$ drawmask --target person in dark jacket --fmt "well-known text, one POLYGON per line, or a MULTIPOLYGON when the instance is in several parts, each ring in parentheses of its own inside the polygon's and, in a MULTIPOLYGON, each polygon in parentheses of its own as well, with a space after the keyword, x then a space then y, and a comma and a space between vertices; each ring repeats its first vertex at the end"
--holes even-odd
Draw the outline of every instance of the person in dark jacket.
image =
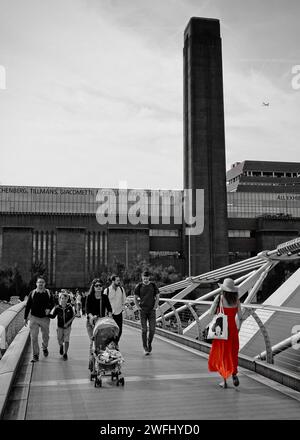
POLYGON ((53 313, 49 313, 49 317, 53 319, 57 316, 57 336, 59 347, 60 347, 59 352, 63 357, 64 361, 68 359, 68 354, 69 344, 71 329, 71 325, 75 317, 75 313, 72 305, 68 302, 69 294, 65 292, 61 292, 59 296, 59 304, 54 308, 53 313))
POLYGON ((159 290, 155 283, 150 281, 150 274, 148 270, 145 270, 142 275, 142 282, 138 284, 135 288, 134 293, 134 300, 137 307, 140 312, 141 325, 142 331, 142 341, 145 355, 149 355, 152 350, 152 343, 154 336, 155 332, 156 320, 156 310, 158 306, 159 298, 159 290), (147 338, 147 321, 149 324, 149 332, 147 338))
POLYGON ((44 277, 38 276, 36 284, 37 288, 30 292, 26 304, 24 318, 24 325, 27 326, 29 314, 30 311, 30 332, 33 354, 32 362, 35 362, 39 360, 39 346, 38 339, 39 329, 41 329, 42 337, 42 347, 44 356, 48 356, 49 329, 50 323, 49 313, 54 306, 54 300, 49 290, 45 288, 46 283, 44 277))
POLYGON ((92 342, 93 330, 95 323, 99 317, 104 317, 107 311, 111 312, 111 308, 108 299, 107 295, 102 295, 103 285, 102 281, 98 277, 92 281, 86 300, 86 313, 87 317, 86 326, 88 335, 90 339, 90 353, 92 348, 92 342))

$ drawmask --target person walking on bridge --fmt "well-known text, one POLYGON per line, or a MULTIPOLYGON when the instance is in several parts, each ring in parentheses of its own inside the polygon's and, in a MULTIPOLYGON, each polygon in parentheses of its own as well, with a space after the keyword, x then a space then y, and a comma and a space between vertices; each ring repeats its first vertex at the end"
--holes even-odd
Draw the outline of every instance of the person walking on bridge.
POLYGON ((82 304, 82 297, 78 289, 76 292, 75 300, 76 304, 76 316, 79 318, 81 318, 82 304))
POLYGON ((119 328, 119 332, 118 337, 116 342, 117 346, 121 337, 122 332, 123 318, 123 313, 125 305, 126 296, 124 288, 121 285, 120 277, 116 275, 112 275, 110 278, 112 284, 103 291, 103 295, 108 297, 108 313, 112 312, 112 316, 119 328))
POLYGON ((62 355, 64 360, 68 359, 68 354, 69 345, 71 330, 71 326, 73 321, 75 317, 75 313, 72 304, 68 303, 69 295, 67 292, 61 292, 59 296, 59 305, 57 305, 49 315, 50 318, 53 319, 57 316, 57 335, 58 343, 60 348, 59 351, 60 355, 62 355))
POLYGON ((106 311, 110 309, 110 305, 108 304, 108 300, 107 295, 102 294, 103 287, 103 283, 101 279, 97 278, 92 281, 87 297, 86 302, 86 312, 87 318, 86 325, 87 331, 90 341, 90 351, 91 353, 93 340, 92 341, 93 333, 93 329, 96 322, 99 317, 105 317, 106 311))
POLYGON ((39 360, 39 346, 38 339, 39 329, 41 329, 42 337, 42 347, 44 356, 48 356, 49 329, 50 323, 50 319, 48 315, 54 306, 54 300, 49 290, 45 288, 46 283, 44 277, 38 276, 36 283, 37 288, 30 292, 26 304, 24 318, 24 325, 27 326, 29 313, 30 311, 30 326, 29 324, 33 355, 32 362, 35 362, 39 360))
POLYGON ((152 343, 154 336, 155 332, 156 320, 156 310, 158 306, 159 298, 159 290, 157 286, 154 282, 150 282, 150 272, 147 270, 145 270, 142 275, 142 282, 138 284, 135 288, 134 293, 134 300, 137 307, 140 312, 141 325, 142 329, 142 341, 145 355, 149 355, 152 350, 152 343), (149 332, 147 338, 147 321, 149 324, 149 332))
POLYGON ((226 278, 223 283, 218 286, 222 288, 220 295, 217 295, 209 311, 209 313, 212 317, 220 311, 221 300, 223 305, 225 315, 227 315, 228 323, 228 340, 213 339, 208 361, 208 369, 213 372, 217 370, 223 378, 223 382, 219 385, 224 388, 227 388, 227 379, 232 376, 234 386, 239 386, 238 369, 238 358, 239 344, 238 329, 242 321, 242 313, 238 293, 238 289, 231 278, 226 278), (239 324, 237 327, 236 319, 236 315, 238 315, 239 320, 239 324))

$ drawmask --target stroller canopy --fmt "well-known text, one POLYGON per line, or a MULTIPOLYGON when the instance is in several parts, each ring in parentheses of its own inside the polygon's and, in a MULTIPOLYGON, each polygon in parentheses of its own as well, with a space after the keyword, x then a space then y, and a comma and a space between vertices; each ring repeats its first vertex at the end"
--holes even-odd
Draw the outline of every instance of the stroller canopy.
POLYGON ((93 330, 93 335, 95 347, 99 349, 102 349, 112 341, 115 340, 119 333, 119 328, 114 319, 107 317, 98 319, 93 330))

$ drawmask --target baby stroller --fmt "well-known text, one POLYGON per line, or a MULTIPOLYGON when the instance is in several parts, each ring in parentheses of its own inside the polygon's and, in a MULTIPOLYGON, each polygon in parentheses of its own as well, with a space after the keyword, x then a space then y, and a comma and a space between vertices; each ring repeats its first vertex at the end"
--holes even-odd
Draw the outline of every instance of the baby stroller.
POLYGON ((90 377, 91 382, 95 378, 95 387, 102 387, 102 376, 110 374, 112 381, 116 378, 116 386, 120 385, 124 386, 125 381, 121 371, 121 365, 124 361, 121 353, 116 349, 116 339, 119 333, 119 327, 113 319, 108 317, 98 319, 93 330, 93 340, 92 351, 89 363, 89 368, 91 372, 90 377))

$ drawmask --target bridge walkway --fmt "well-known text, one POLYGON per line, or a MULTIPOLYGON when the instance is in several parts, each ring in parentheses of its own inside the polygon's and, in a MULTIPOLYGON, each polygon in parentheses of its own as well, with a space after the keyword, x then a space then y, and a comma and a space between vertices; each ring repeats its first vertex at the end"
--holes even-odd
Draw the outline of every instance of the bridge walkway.
POLYGON ((119 347, 125 359, 122 370, 125 378, 125 387, 115 385, 108 376, 104 376, 102 388, 94 388, 94 382, 90 382, 88 366, 88 351, 89 341, 85 327, 86 317, 74 320, 71 336, 69 358, 66 362, 59 356, 56 335, 56 321, 51 321, 50 332, 49 355, 46 359, 41 352, 40 361, 34 364, 30 363, 31 351, 29 347, 11 393, 4 417, 7 420, 26 419, 33 420, 158 420, 249 419, 253 420, 266 419, 300 419, 300 393, 244 369, 240 369, 240 387, 236 388, 230 382, 230 388, 224 390, 219 387, 220 375, 207 371, 207 355, 159 336, 155 336, 152 355, 148 356, 143 355, 140 330, 125 325, 119 347))

